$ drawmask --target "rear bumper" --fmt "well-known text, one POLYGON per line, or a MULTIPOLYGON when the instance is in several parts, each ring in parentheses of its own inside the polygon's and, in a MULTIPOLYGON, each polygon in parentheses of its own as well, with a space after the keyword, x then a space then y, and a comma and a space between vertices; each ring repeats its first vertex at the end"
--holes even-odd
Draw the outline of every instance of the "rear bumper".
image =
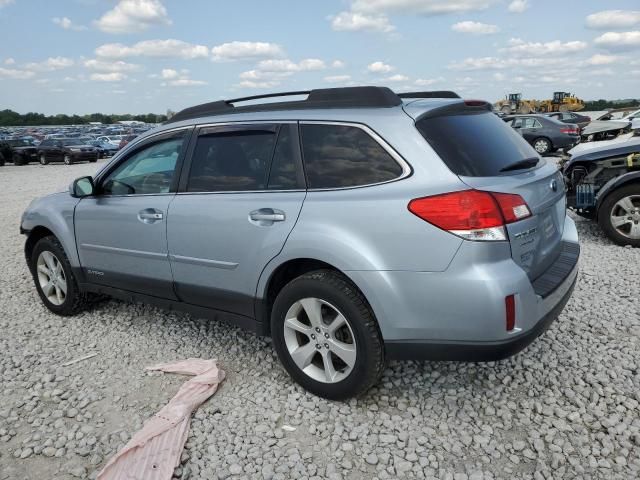
POLYGON ((561 313, 571 296, 576 283, 578 269, 577 264, 567 280, 558 289, 562 291, 557 302, 551 309, 533 328, 522 334, 505 340, 492 342, 439 342, 417 341, 389 341, 385 343, 386 357, 393 360, 427 360, 470 361, 481 362, 502 360, 518 353, 525 348, 549 328, 561 313))

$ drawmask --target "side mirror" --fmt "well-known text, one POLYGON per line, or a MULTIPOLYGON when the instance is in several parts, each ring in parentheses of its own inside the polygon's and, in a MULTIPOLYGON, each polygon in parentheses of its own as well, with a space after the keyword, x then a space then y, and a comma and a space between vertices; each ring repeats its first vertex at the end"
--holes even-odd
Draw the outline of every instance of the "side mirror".
POLYGON ((80 198, 93 195, 95 189, 92 177, 90 175, 85 177, 81 177, 73 181, 69 189, 71 197, 80 198))

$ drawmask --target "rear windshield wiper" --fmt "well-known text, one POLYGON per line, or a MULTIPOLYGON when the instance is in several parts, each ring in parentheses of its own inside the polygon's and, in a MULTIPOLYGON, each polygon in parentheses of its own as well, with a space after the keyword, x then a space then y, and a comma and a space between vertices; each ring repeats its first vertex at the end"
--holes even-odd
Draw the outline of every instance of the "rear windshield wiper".
POLYGON ((539 163, 539 159, 536 157, 532 157, 530 158, 524 159, 510 164, 504 167, 499 170, 500 172, 504 172, 517 170, 533 168, 539 163))

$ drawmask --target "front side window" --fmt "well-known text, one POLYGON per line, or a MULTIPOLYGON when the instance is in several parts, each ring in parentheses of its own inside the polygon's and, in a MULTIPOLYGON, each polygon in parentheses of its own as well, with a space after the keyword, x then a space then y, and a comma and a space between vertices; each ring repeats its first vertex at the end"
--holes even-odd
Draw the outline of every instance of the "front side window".
POLYGON ((184 142, 184 135, 177 138, 165 139, 144 147, 129 157, 107 176, 102 185, 103 193, 113 195, 151 194, 169 193, 174 178, 177 161, 184 142))
POLYGON ((224 131, 214 127, 202 131, 198 138, 193 155, 187 186, 187 192, 198 192, 245 191, 262 190, 267 188, 269 170, 276 141, 276 130, 268 128, 224 131))
POLYGON ((403 172, 402 168, 390 154, 375 140, 366 132, 360 128, 352 126, 321 124, 301 124, 304 166, 309 188, 339 188, 369 185, 393 180, 401 176, 403 172))

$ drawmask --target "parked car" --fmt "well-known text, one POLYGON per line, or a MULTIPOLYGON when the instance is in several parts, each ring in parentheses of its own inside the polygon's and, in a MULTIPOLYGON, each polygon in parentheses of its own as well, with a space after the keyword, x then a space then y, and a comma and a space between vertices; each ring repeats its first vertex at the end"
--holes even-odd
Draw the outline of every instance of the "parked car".
POLYGON ((541 155, 551 153, 559 149, 569 149, 580 142, 580 132, 577 125, 563 123, 553 118, 542 115, 533 114, 531 115, 513 115, 505 116, 503 120, 519 131, 524 138, 529 144, 533 146, 537 153, 541 155))
POLYGON ((98 152, 96 148, 90 145, 84 144, 80 139, 74 138, 69 138, 65 139, 45 139, 38 147, 38 157, 41 164, 45 165, 51 162, 62 161, 68 165, 80 161, 96 162, 98 158, 98 152))
POLYGON ((90 140, 85 143, 94 147, 98 152, 100 158, 105 158, 113 156, 120 148, 110 143, 98 140, 90 140))
POLYGON ((119 144, 119 148, 121 149, 125 147, 128 143, 135 139, 139 135, 125 135, 121 140, 119 144))
POLYGON ((120 142, 124 136, 120 135, 112 135, 110 136, 100 136, 95 139, 102 142, 112 143, 111 144, 118 147, 119 147, 120 142))
POLYGON ((567 198, 568 206, 581 216, 597 220, 604 233, 615 243, 625 246, 640 247, 640 138, 633 137, 623 142, 601 142, 594 147, 571 156, 562 167, 568 189, 567 198))
POLYGON ((242 99, 209 103, 180 111, 167 123, 124 148, 94 176, 75 179, 69 191, 34 200, 23 215, 20 231, 27 235, 24 253, 43 304, 57 315, 73 315, 82 310, 89 295, 97 293, 185 310, 212 319, 225 319, 263 335, 269 335, 286 370, 303 387, 326 398, 343 399, 366 390, 380 379, 387 359, 497 360, 517 353, 542 333, 560 313, 570 296, 577 277, 579 246, 575 224, 566 214, 563 178, 553 163, 540 158, 526 142, 494 114, 487 102, 461 100, 454 92, 417 92, 399 95, 379 86, 312 90, 304 101, 287 101, 264 104, 242 105, 242 99))
POLYGON ((17 165, 23 165, 27 164, 31 161, 37 160, 37 148, 31 141, 23 139, 7 139, 0 141, 0 151, 2 154, 4 161, 10 161, 17 165))
POLYGON ((582 129, 588 125, 591 121, 591 118, 588 116, 573 112, 552 112, 544 115, 555 119, 563 123, 572 124, 576 124, 582 129))

